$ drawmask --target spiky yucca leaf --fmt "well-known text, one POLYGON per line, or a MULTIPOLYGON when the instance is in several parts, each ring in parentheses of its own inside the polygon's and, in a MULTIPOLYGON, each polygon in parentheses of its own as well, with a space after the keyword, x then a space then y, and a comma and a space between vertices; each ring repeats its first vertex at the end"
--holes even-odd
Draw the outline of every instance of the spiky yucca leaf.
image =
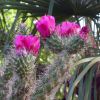
MULTIPOLYGON (((73 96, 72 96, 74 92, 75 87, 79 87, 80 89, 80 84, 79 86, 77 85, 83 81, 83 83, 81 83, 85 86, 84 89, 81 85, 81 93, 77 93, 82 97, 77 97, 80 98, 84 98, 84 100, 91 100, 93 98, 91 94, 91 93, 96 90, 94 90, 91 88, 95 85, 93 83, 92 85, 93 79, 93 78, 97 78, 94 76, 97 74, 93 74, 96 72, 98 66, 99 68, 100 65, 96 63, 99 62, 100 62, 100 56, 96 57, 92 57, 83 59, 78 62, 76 62, 78 63, 74 65, 77 66, 80 64, 82 64, 81 67, 84 65, 84 66, 81 72, 76 72, 74 73, 78 75, 73 81, 71 85, 70 83, 70 88, 68 94, 66 98, 66 100, 72 100, 73 96), (81 95, 79 94, 83 94, 83 96, 81 95)), ((76 69, 79 70, 79 67, 76 69)), ((96 97, 96 93, 95 96, 96 97)), ((78 99, 80 100, 82 99, 78 99)), ((96 100, 98 99, 94 99, 96 100)))

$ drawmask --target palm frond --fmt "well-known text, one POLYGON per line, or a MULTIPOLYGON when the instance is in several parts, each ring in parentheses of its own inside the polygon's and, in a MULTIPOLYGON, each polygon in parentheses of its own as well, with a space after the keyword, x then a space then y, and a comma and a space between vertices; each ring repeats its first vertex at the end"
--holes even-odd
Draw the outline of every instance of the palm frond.
MULTIPOLYGON (((59 18, 63 18, 63 17, 65 18, 69 16, 75 15, 82 16, 93 17, 97 17, 97 15, 100 11, 100 1, 98 0, 57 0, 53 1, 55 2, 53 10, 53 15, 54 15, 59 18)), ((44 14, 47 14, 48 13, 48 9, 47 9, 49 6, 51 0, 45 0, 47 1, 43 0, 42 1, 40 0, 16 0, 12 1, 9 0, 5 1, 1 1, 0 4, 0 9, 16 9, 23 10, 32 14, 37 15, 35 16, 40 16, 44 14)))

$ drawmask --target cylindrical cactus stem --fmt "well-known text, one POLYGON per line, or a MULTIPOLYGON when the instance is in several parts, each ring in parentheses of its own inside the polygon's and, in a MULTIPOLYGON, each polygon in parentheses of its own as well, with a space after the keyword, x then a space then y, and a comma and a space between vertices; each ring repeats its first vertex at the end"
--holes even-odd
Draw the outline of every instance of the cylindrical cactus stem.
POLYGON ((28 79, 27 78, 24 82, 23 80, 22 83, 19 87, 16 94, 15 98, 18 98, 15 100, 31 100, 31 98, 33 91, 35 87, 34 83, 35 85, 34 78, 33 80, 31 76, 31 79, 29 76, 28 79))
POLYGON ((30 55, 29 55, 24 58, 19 59, 17 64, 16 65, 16 72, 19 77, 19 79, 17 85, 17 91, 13 97, 13 100, 31 100, 31 96, 32 96, 34 89, 35 91, 36 76, 36 70, 34 62, 35 64, 35 57, 34 57, 30 55))

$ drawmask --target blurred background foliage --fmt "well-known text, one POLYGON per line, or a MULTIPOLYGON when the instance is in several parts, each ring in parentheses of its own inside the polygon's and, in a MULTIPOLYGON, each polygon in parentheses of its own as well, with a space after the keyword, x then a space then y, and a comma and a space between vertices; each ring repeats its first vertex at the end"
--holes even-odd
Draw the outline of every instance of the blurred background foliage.
MULTIPOLYGON (((59 23, 64 20, 75 21, 81 25, 86 25, 86 24, 90 27, 91 31, 91 35, 92 35, 96 42, 96 47, 98 47, 94 50, 93 50, 95 55, 99 56, 100 52, 100 12, 100 0, 0 0, 0 60, 0 64, 3 57, 2 56, 4 55, 11 45, 12 41, 14 35, 19 33, 28 34, 32 33, 33 35, 37 33, 36 29, 34 25, 36 20, 41 16, 47 14, 49 14, 55 16, 57 23, 59 23)), ((45 64, 49 63, 49 61, 53 56, 53 54, 54 53, 45 51, 44 48, 43 48, 40 53, 40 56, 38 60, 39 63, 45 64)), ((79 95, 82 97, 82 93, 81 95, 83 83, 82 81, 85 80, 87 81, 89 79, 83 78, 81 81, 79 85, 80 86, 79 88, 81 92, 80 93, 79 95)), ((87 75, 85 76, 91 78, 92 81, 93 77, 89 77, 90 76, 93 69, 92 68, 89 72, 89 75, 85 74, 87 75)), ((58 98, 60 98, 59 100, 61 100, 63 94, 62 94, 58 92, 57 94, 58 98), (60 94, 60 97, 59 96, 58 94, 60 94)), ((86 63, 82 68, 80 72, 84 70, 84 66, 86 67, 87 63, 86 63)), ((92 100, 88 98, 86 98, 84 99, 83 100, 92 100)), ((90 54, 85 57, 89 57, 92 55, 90 54)), ((83 99, 82 98, 78 98, 78 100, 82 100, 83 99)), ((93 73, 95 72, 95 68, 93 72, 93 73)), ((84 83, 86 84, 91 83, 87 82, 89 83, 84 83)), ((78 72, 76 76, 79 74, 78 72)), ((90 88, 89 86, 88 84, 88 88, 90 88)), ((73 85, 72 83, 71 86, 73 85)), ((70 92, 69 93, 71 96, 70 92)), ((99 64, 98 66, 100 66, 99 64)), ((76 95, 73 97, 75 97, 76 95)), ((96 100, 95 98, 94 100, 96 100)), ((97 100, 99 100, 98 98, 97 100)), ((74 79, 75 81, 75 78, 74 79)), ((95 85, 95 82, 94 83, 95 85)), ((62 87, 63 89, 63 86, 62 87)))

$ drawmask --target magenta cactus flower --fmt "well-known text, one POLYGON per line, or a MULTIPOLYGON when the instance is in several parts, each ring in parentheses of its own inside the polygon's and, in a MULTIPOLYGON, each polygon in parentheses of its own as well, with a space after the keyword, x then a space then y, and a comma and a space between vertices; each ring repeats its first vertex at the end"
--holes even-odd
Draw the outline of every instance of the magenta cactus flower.
POLYGON ((88 37, 88 34, 90 30, 89 30, 88 26, 83 26, 81 29, 79 34, 82 39, 86 41, 88 37))
POLYGON ((16 50, 18 50, 24 48, 23 42, 22 41, 24 40, 24 36, 22 35, 16 35, 16 37, 14 39, 14 44, 16 48, 16 50))
POLYGON ((44 16, 43 16, 39 19, 41 20, 38 20, 36 24, 36 29, 37 27, 38 32, 40 32, 41 37, 45 39, 48 37, 54 32, 55 28, 55 18, 52 16, 46 15, 44 16))
POLYGON ((15 49, 17 54, 24 54, 26 52, 27 53, 31 53, 36 56, 36 54, 37 56, 40 48, 40 40, 38 36, 26 35, 16 35, 14 39, 14 43, 15 49))
POLYGON ((62 24, 57 25, 55 29, 55 33, 56 33, 61 36, 64 37, 68 37, 78 33, 80 30, 80 26, 77 24, 73 22, 66 21, 64 22, 60 23, 62 24))

